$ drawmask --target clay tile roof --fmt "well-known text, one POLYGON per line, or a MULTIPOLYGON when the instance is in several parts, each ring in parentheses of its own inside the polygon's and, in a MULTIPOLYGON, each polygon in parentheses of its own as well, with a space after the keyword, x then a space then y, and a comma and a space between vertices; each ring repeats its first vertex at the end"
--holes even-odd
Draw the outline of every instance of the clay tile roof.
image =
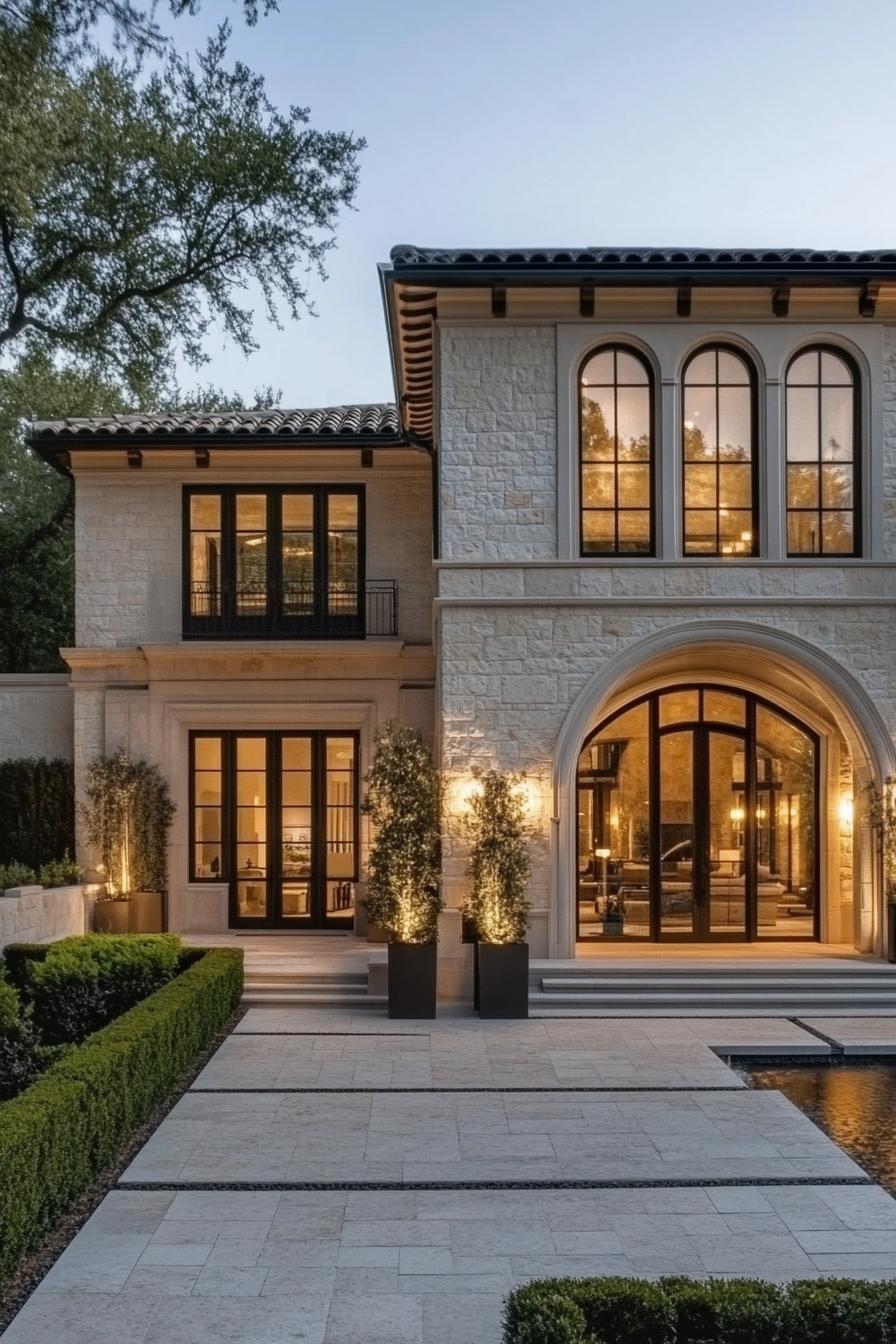
POLYGON ((833 271, 873 269, 896 272, 896 250, 854 251, 818 251, 810 249, 735 249, 598 247, 523 249, 429 249, 406 244, 394 247, 389 255, 395 272, 423 268, 449 271, 528 270, 579 268, 612 270, 715 269, 762 270, 773 267, 823 273, 833 271))
POLYGON ((324 441, 328 438, 395 439, 401 434, 396 406, 390 404, 362 404, 295 410, 274 409, 257 411, 186 412, 125 414, 102 417, 69 418, 55 421, 38 421, 31 437, 35 441, 89 439, 119 436, 131 438, 143 436, 155 439, 213 436, 290 437, 324 441))

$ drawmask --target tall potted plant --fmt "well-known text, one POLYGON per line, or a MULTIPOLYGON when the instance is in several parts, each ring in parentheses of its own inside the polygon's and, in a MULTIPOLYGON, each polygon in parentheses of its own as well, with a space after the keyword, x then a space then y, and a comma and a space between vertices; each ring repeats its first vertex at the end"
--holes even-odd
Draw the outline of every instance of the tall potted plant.
POLYGON ((166 885, 168 833, 174 813, 167 785, 156 765, 140 760, 133 760, 122 750, 110 757, 95 759, 87 769, 86 800, 80 809, 86 839, 98 857, 97 868, 106 881, 106 894, 94 905, 94 928, 101 932, 160 932, 163 926, 162 905, 166 885))
POLYGON ((443 907, 439 890, 441 790, 440 781, 429 751, 418 732, 391 722, 376 734, 373 762, 366 778, 367 791, 364 807, 375 829, 368 864, 366 904, 368 919, 388 933, 388 1009, 390 1018, 435 1018, 436 1011, 438 915, 443 907))
POLYGON ((864 787, 867 802, 869 822, 877 837, 882 864, 886 914, 886 956, 889 963, 896 963, 896 778, 888 776, 881 787, 874 781, 864 787))
POLYGON ((524 1018, 528 1016, 528 945, 525 940, 529 921, 528 883, 530 864, 526 843, 525 806, 518 787, 520 779, 491 770, 480 777, 480 789, 470 797, 464 821, 470 847, 466 873, 469 885, 464 914, 477 932, 476 991, 480 1016, 486 1018, 524 1018))

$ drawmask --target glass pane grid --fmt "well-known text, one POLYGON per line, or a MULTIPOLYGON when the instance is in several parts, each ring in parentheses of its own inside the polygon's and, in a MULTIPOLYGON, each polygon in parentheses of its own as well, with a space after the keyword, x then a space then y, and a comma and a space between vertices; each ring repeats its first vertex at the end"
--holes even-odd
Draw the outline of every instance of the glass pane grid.
POLYGON ((580 401, 582 546, 583 554, 652 553, 651 491, 652 447, 650 380, 646 367, 636 355, 618 347, 609 347, 592 356, 583 370, 580 401))
POLYGON ((733 352, 717 348, 701 351, 690 362, 685 372, 683 398, 684 516, 684 548, 686 554, 729 555, 753 555, 756 551, 754 510, 753 443, 754 436, 751 375, 745 360, 733 352))
POLYGON ((786 382, 787 531, 787 554, 856 554, 855 502, 855 377, 847 361, 835 353, 820 348, 801 353, 789 366, 786 382))

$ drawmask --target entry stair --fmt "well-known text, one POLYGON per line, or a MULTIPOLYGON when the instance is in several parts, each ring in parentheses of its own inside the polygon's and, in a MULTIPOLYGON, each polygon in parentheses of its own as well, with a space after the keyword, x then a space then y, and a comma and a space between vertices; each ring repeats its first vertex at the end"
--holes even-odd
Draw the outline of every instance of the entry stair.
POLYGON ((896 967, 873 959, 821 957, 787 960, 780 957, 765 961, 730 958, 715 960, 704 959, 662 965, 661 961, 617 963, 610 957, 591 961, 530 963, 530 1013, 534 1016, 706 1016, 825 1016, 896 1015, 896 967))
POLYGON ((245 955, 245 976, 242 1003, 247 1006, 303 1005, 310 1007, 354 1007, 360 1010, 380 1006, 386 1002, 386 998, 368 993, 368 973, 366 958, 360 963, 354 958, 345 958, 345 966, 334 965, 331 960, 326 968, 310 967, 307 960, 281 955, 275 956, 249 950, 245 955))

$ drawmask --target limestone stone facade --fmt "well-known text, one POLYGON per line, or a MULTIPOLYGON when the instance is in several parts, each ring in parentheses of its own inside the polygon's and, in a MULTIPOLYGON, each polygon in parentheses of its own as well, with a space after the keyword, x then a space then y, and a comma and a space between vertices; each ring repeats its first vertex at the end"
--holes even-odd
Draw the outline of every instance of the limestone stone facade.
POLYGON ((466 854, 460 824, 476 769, 494 767, 522 775, 531 832, 532 954, 566 959, 576 954, 576 764, 589 732, 630 700, 684 680, 713 682, 761 696, 807 726, 817 744, 818 931, 822 940, 880 950, 884 923, 880 859, 860 805, 864 785, 896 774, 896 278, 888 262, 800 254, 793 290, 755 257, 582 254, 593 284, 570 272, 568 254, 425 254, 401 248, 383 272, 399 406, 290 413, 250 443, 249 422, 219 433, 212 417, 178 431, 143 416, 136 438, 129 423, 46 427, 54 457, 76 480, 77 639, 65 656, 72 670, 74 759, 79 780, 90 757, 122 746, 160 763, 178 805, 169 863, 173 927, 212 931, 228 924, 228 883, 190 882, 188 855, 188 736, 192 729, 351 729, 359 733, 362 772, 378 725, 394 717, 431 736, 446 780, 442 988, 454 993, 469 976, 469 951, 460 940, 466 854), (391 639, 191 639, 183 634, 183 486, 215 483, 250 486, 304 483, 362 485, 366 494, 366 575, 397 583, 398 631, 391 639), (650 556, 585 557, 580 553, 579 371, 594 349, 622 342, 640 354, 652 386, 654 550, 650 556), (732 347, 753 367, 757 510, 755 556, 683 554, 682 376, 690 356, 706 344, 732 347), (788 557, 785 377, 791 359, 817 345, 843 352, 857 373, 858 555, 788 557), (391 414, 394 433, 383 445, 352 430, 344 442, 284 434, 284 423, 360 422, 391 414), (619 278, 628 265, 654 267, 646 281, 619 278), (686 263, 697 268, 693 296, 677 270, 686 263))

